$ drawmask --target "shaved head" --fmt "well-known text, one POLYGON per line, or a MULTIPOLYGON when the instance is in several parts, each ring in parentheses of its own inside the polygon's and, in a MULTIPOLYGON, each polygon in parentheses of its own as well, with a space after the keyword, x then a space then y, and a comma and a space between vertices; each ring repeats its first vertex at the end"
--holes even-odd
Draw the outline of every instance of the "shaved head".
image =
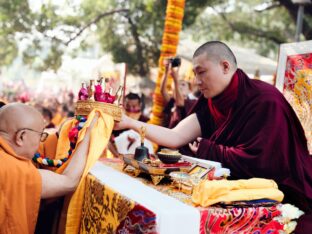
POLYGON ((33 155, 39 147, 40 141, 40 135, 44 128, 44 121, 43 117, 40 112, 33 107, 20 103, 11 103, 4 106, 0 109, 0 134, 9 144, 13 149, 17 155, 25 157, 31 159, 33 155))
POLYGON ((30 127, 31 127, 35 126, 39 124, 40 120, 42 121, 42 117, 41 113, 34 108, 21 103, 13 103, 3 106, 0 110, 0 129, 5 131, 9 133, 13 131, 14 132, 21 128, 30 127))
POLYGON ((237 68, 236 58, 231 50, 227 45, 222 42, 218 41, 210 41, 200 46, 195 52, 193 56, 193 70, 195 77, 195 81, 199 89, 203 95, 207 98, 211 98, 215 97, 223 92, 230 83, 235 72, 236 72, 237 68))
POLYGON ((209 41, 200 46, 194 53, 193 58, 203 54, 206 54, 208 59, 217 63, 222 60, 226 60, 230 62, 232 66, 236 69, 237 67, 237 63, 236 58, 234 54, 230 48, 224 43, 220 41, 209 41))

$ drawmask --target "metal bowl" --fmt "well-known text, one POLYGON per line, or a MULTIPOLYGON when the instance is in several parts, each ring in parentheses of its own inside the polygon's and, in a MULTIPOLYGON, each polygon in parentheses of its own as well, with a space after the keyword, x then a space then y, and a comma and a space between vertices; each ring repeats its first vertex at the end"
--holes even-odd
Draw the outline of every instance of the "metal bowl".
POLYGON ((159 152, 158 151, 157 155, 160 161, 164 163, 165 164, 172 164, 176 163, 181 159, 181 155, 179 154, 166 154, 159 152))

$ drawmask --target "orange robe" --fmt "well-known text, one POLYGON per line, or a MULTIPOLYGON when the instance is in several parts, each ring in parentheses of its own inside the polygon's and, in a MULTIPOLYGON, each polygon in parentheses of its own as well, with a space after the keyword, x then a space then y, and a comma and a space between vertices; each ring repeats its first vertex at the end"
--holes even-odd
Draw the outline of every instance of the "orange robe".
POLYGON ((42 155, 51 159, 55 159, 57 146, 58 140, 57 134, 50 134, 47 139, 43 142, 41 142, 39 148, 38 147, 38 152, 42 155))
POLYGON ((0 234, 9 233, 34 233, 40 203, 41 193, 41 176, 30 160, 17 156, 11 147, 7 144, 5 140, 0 137, 0 234))
POLYGON ((59 125, 61 122, 63 118, 62 117, 60 113, 56 113, 52 120, 51 121, 55 126, 59 126, 59 125))

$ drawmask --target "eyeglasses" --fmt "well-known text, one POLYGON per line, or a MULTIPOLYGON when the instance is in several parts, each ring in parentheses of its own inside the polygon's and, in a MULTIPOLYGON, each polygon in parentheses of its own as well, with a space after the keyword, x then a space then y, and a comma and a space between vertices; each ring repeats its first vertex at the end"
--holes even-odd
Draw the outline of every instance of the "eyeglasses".
POLYGON ((40 134, 40 141, 43 142, 46 140, 49 135, 47 132, 41 132, 28 128, 23 128, 16 131, 17 134, 19 131, 26 130, 32 131, 37 133, 40 134))

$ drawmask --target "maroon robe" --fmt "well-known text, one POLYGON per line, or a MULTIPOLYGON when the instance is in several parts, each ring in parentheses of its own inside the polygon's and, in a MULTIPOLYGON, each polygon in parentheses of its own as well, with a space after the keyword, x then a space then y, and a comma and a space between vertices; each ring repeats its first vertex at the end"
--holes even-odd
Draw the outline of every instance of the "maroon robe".
MULTIPOLYGON (((197 157, 210 160, 221 162, 223 166, 229 168, 233 179, 246 179, 254 177, 261 177, 275 180, 280 188, 285 194, 284 202, 288 202, 297 206, 304 211, 312 212, 312 156, 310 156, 307 147, 307 143, 302 126, 295 113, 283 95, 274 87, 261 81, 249 79, 245 73, 238 69, 236 73, 238 76, 238 93, 236 99, 232 104, 225 121, 218 127, 208 107, 207 99, 202 96, 198 101, 193 110, 196 114, 200 124, 203 139, 200 143, 197 153, 197 157)), ((221 99, 224 92, 216 98, 221 99)))

